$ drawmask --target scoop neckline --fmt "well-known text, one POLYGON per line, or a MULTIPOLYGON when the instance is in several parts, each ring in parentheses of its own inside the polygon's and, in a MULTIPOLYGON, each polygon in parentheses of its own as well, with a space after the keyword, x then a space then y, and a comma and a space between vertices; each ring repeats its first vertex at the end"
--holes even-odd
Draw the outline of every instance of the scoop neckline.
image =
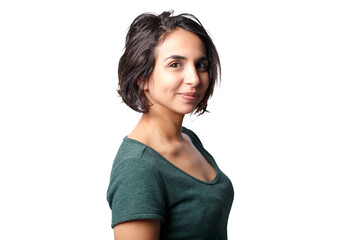
POLYGON ((166 162, 179 171, 191 178, 201 183, 211 185, 216 184, 220 176, 219 170, 217 166, 214 162, 213 160, 210 160, 206 157, 204 149, 198 145, 188 133, 184 132, 184 127, 181 131, 189 137, 196 148, 202 155, 208 163, 212 166, 215 171, 216 175, 215 176, 212 180, 208 181, 202 180, 198 178, 197 178, 183 170, 178 167, 167 159, 154 149, 151 147, 137 140, 130 138, 129 139, 127 135, 124 139, 124 140, 139 144, 145 147, 157 155, 166 162))

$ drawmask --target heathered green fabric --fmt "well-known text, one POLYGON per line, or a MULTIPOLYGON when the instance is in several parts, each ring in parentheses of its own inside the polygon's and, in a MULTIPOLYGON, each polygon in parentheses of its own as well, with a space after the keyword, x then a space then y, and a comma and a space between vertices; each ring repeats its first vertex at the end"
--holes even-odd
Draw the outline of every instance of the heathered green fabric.
POLYGON ((222 240, 227 239, 227 222, 233 199, 234 193, 231 182, 225 174, 220 170, 212 156, 204 149, 198 137, 190 130, 183 128, 183 132, 190 136, 193 143, 215 169, 217 174, 215 178, 209 182, 199 180, 181 170, 164 158, 153 149, 137 141, 125 137, 114 160, 107 197, 112 213, 112 227, 124 221, 140 219, 161 219, 160 239, 173 240, 179 239, 194 240, 222 240))

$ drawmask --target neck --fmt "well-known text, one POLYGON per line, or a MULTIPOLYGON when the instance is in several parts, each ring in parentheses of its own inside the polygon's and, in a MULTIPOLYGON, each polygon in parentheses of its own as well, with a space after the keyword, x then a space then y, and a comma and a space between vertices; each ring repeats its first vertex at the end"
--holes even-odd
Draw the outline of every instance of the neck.
POLYGON ((178 114, 180 115, 169 115, 155 114, 151 112, 143 114, 138 124, 134 130, 129 136, 137 139, 141 139, 145 142, 153 141, 156 140, 160 142, 167 143, 176 141, 179 142, 183 141, 182 134, 182 126, 184 115, 178 114))

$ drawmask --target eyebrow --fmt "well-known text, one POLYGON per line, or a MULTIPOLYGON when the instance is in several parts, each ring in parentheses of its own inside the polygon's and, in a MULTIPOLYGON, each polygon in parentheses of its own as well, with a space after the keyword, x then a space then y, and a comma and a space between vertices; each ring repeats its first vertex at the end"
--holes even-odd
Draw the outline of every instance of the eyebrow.
MULTIPOLYGON (((166 61, 170 59, 181 60, 186 60, 187 58, 183 56, 179 55, 171 55, 164 60, 165 61, 166 61)), ((201 57, 196 61, 199 62, 203 61, 208 60, 208 58, 204 56, 205 57, 201 57)))

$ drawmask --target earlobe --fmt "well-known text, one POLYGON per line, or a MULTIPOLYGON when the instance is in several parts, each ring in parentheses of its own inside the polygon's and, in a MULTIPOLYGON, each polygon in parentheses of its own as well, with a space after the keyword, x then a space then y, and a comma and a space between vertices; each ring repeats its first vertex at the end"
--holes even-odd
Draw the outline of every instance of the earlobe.
POLYGON ((148 84, 149 86, 148 82, 149 82, 148 80, 142 81, 139 79, 138 81, 137 79, 137 84, 139 87, 141 89, 145 91, 148 91, 148 84))
POLYGON ((149 85, 148 87, 149 84, 148 83, 149 81, 148 80, 144 82, 146 83, 143 84, 143 89, 144 91, 148 91, 149 89, 149 85))
POLYGON ((145 91, 149 91, 149 80, 148 79, 142 82, 142 89, 145 91))

